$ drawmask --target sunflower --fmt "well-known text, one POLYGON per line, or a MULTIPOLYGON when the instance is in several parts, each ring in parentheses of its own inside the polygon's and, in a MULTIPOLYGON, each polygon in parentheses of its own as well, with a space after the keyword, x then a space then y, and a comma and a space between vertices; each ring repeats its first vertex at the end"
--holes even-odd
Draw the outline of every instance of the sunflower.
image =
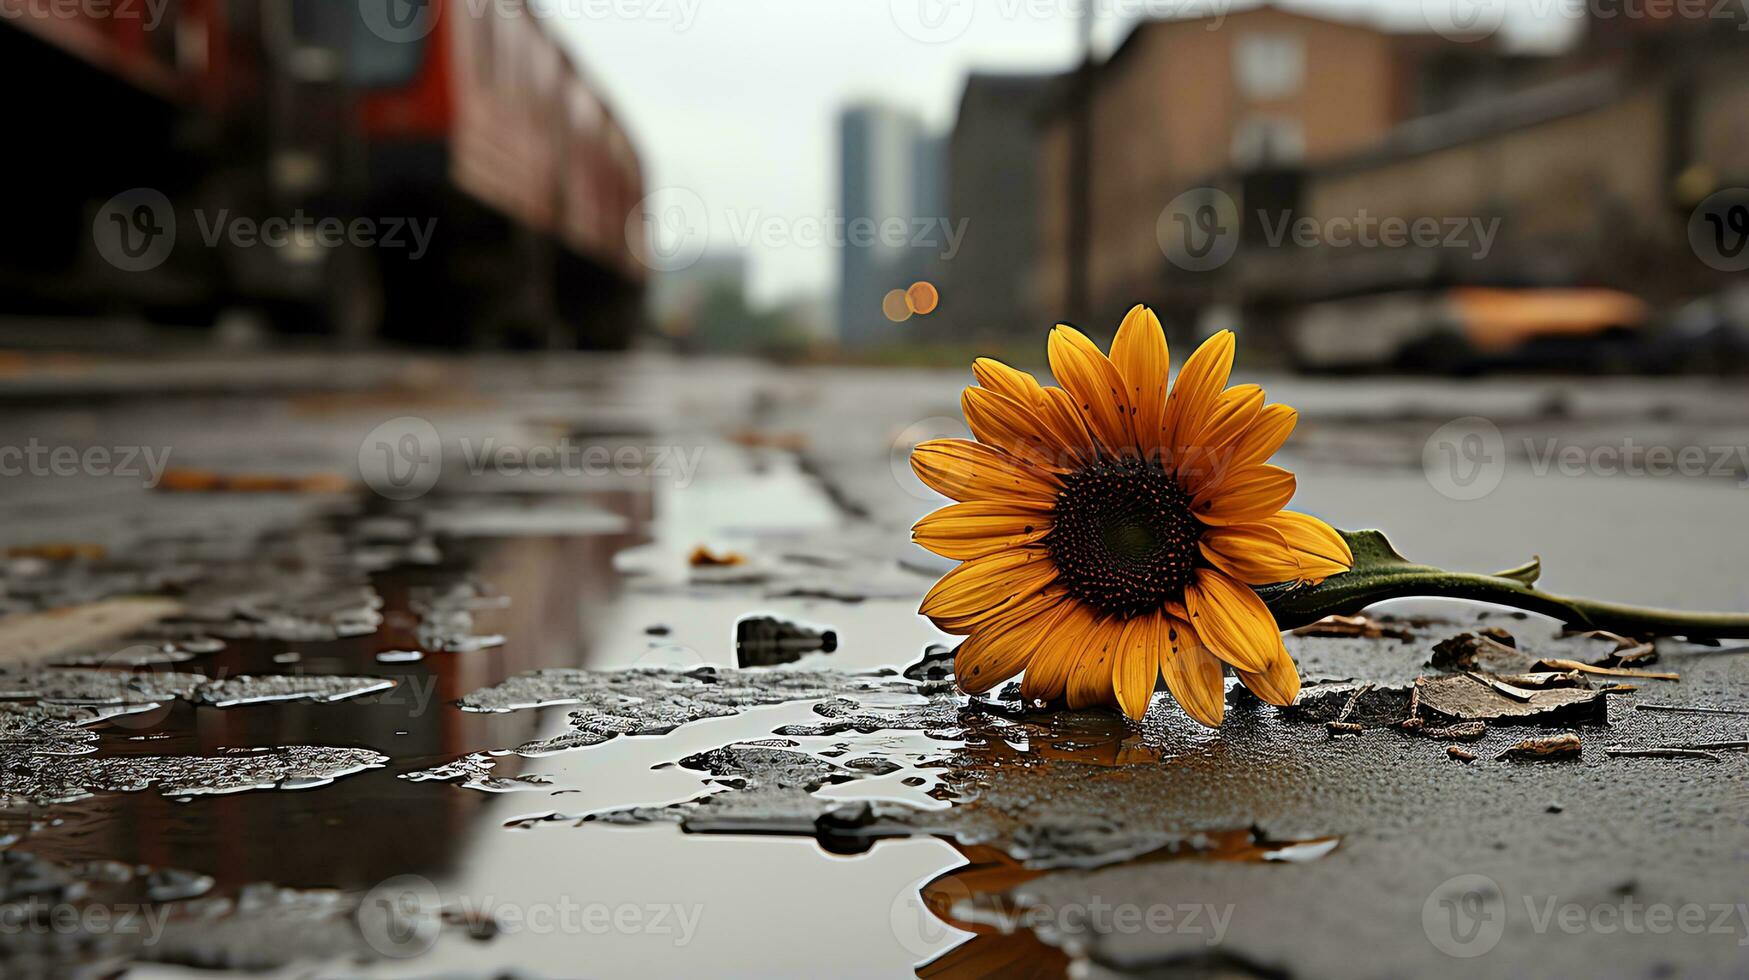
POLYGON ((1159 677, 1190 716, 1211 727, 1223 719, 1225 669, 1269 704, 1287 705, 1298 695, 1299 679, 1273 615, 1252 587, 1283 582, 1314 583, 1352 568, 1352 554, 1341 536, 1317 518, 1282 510, 1297 488, 1292 473, 1267 463, 1297 424, 1294 409, 1266 402, 1259 385, 1227 386, 1236 344, 1229 330, 1211 337, 1188 359, 1168 394, 1168 347, 1158 318, 1139 305, 1124 318, 1108 357, 1084 335, 1067 325, 1054 328, 1047 343, 1051 372, 1063 387, 1042 387, 1032 376, 986 358, 974 362, 975 385, 964 390, 961 407, 976 441, 943 438, 918 445, 910 461, 924 483, 957 502, 925 517, 912 528, 915 543, 960 563, 927 593, 920 610, 942 630, 965 637, 956 654, 956 680, 967 693, 983 693, 1024 670, 1020 694, 1029 703, 1065 701, 1072 708, 1112 703, 1133 719, 1144 715, 1159 677))

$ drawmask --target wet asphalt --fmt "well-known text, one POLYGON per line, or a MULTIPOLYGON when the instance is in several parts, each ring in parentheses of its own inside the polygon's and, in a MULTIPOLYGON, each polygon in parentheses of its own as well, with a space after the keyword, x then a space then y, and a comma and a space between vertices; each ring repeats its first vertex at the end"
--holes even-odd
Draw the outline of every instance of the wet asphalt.
MULTIPOLYGON (((1028 716, 998 697, 970 705, 927 669, 899 673, 944 639, 913 611, 947 564, 908 545, 906 526, 941 502, 909 475, 904 456, 916 440, 963 433, 956 405, 970 373, 686 362, 657 356, 444 358, 298 356, 138 360, 38 358, 0 378, 0 510, 5 516, 0 739, 0 962, 8 976, 165 975, 270 968, 292 975, 728 975, 977 976, 1024 966, 1043 975, 1432 976, 1737 976, 1749 969, 1744 751, 1636 758, 1607 751, 1740 744, 1749 734, 1749 656, 1666 639, 1648 669, 1680 675, 1597 697, 1603 718, 1495 725, 1460 743, 1378 723, 1352 733, 1235 697, 1219 733, 1189 723, 1162 694, 1138 727, 1098 713, 1028 716), (1500 756, 1521 739, 1577 733, 1579 757, 1518 762, 1500 756)), ((1551 591, 1674 608, 1749 610, 1745 538, 1749 389, 1701 379, 1256 379, 1303 415, 1282 461, 1300 476, 1295 505, 1345 528, 1379 527, 1418 561, 1487 572, 1541 555, 1551 591)), ((1448 675, 1428 663, 1441 638, 1493 627, 1536 655, 1598 660, 1610 643, 1558 636, 1558 624, 1455 602, 1389 605, 1409 639, 1296 636, 1288 641, 1307 679, 1391 688, 1448 675)))

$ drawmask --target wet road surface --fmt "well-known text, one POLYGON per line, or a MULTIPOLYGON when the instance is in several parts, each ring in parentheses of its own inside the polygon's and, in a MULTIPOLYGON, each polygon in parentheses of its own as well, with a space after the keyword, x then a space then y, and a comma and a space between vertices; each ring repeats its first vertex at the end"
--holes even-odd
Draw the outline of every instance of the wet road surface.
MULTIPOLYGON (((916 440, 955 433, 961 372, 891 372, 622 358, 430 359, 285 357, 140 363, 41 358, 0 379, 6 562, 0 610, 0 960, 7 976, 164 976, 243 968, 315 976, 837 975, 1180 975, 1297 976, 1520 975, 1540 964, 1602 976, 1740 975, 1749 965, 1745 780, 1749 655, 1665 639, 1625 668, 1679 675, 1678 681, 1538 670, 1539 659, 1609 663, 1615 640, 1560 636, 1557 623, 1454 603, 1398 603, 1376 611, 1386 636, 1290 636, 1308 686, 1298 710, 1281 712, 1236 693, 1223 730, 1201 729, 1160 696, 1139 726, 1103 713, 1026 714, 1012 695, 957 696, 916 602, 947 564, 907 544, 907 525, 940 503, 908 473, 904 452, 916 440), (1469 632, 1506 645, 1508 663, 1431 664, 1437 643, 1469 632), (1578 758, 1504 758, 1520 741, 1573 733, 1578 758), (1511 678, 1512 695, 1465 677, 1511 678)), ((1449 567, 1494 570, 1541 553, 1555 591, 1678 608, 1749 610, 1749 559, 1742 547, 1749 393, 1705 382, 1341 382, 1252 378, 1303 413, 1284 462, 1300 476, 1295 505, 1345 527, 1383 526, 1406 555, 1449 567), (1647 447, 1698 448, 1706 465, 1660 472, 1647 447), (1440 431, 1483 436, 1480 455, 1440 458, 1440 431)))

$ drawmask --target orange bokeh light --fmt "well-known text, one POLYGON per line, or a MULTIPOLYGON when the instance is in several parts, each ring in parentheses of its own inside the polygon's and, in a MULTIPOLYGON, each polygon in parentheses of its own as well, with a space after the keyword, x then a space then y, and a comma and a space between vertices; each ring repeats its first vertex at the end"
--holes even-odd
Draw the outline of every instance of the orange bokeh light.
POLYGON ((912 314, 909 304, 907 291, 894 289, 886 294, 882 302, 882 312, 891 321, 896 323, 908 320, 912 314))
POLYGON ((940 298, 937 288, 929 281, 919 281, 912 284, 905 293, 906 305, 910 312, 920 315, 928 315, 937 308, 940 298))

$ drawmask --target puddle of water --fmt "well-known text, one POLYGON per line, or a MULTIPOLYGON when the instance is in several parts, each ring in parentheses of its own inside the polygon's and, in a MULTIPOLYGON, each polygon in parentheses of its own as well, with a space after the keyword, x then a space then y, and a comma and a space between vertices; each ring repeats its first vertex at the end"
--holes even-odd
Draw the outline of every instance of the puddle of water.
MULTIPOLYGON (((1064 934, 1064 927, 1085 928, 1089 922, 1072 923, 1062 912, 1035 904, 1026 894, 1025 885, 1053 871, 1023 863, 997 847, 953 844, 966 863, 931 880, 920 889, 921 906, 944 924, 969 935, 966 942, 916 970, 919 977, 967 978, 987 976, 995 969, 1024 966, 1028 976, 1065 976, 1072 963, 1064 948, 1073 946, 1073 936, 1064 934)), ((1324 857, 1339 847, 1340 837, 1326 837, 1295 841, 1269 841, 1251 827, 1187 835, 1183 842, 1123 862, 1127 867, 1188 860, 1247 863, 1299 863, 1324 857)), ((1096 915, 1098 909, 1072 910, 1076 915, 1096 915)))

